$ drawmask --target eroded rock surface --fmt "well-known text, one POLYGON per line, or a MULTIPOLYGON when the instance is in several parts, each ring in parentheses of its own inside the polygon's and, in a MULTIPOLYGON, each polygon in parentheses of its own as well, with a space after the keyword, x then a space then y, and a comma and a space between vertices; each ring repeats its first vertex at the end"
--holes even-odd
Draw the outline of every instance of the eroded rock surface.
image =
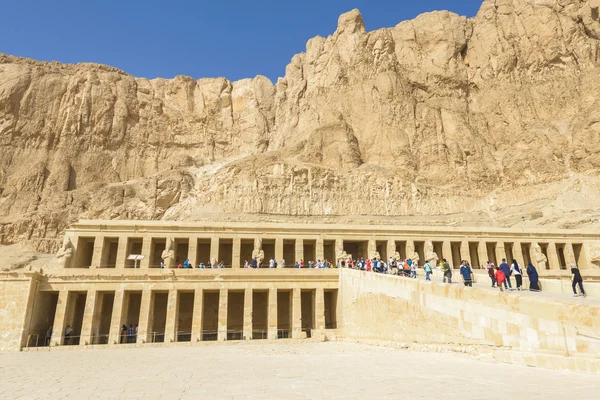
POLYGON ((295 56, 275 85, 263 76, 231 82, 223 78, 195 80, 181 75, 171 80, 136 78, 114 68, 93 64, 64 65, 0 55, 0 217, 2 243, 29 241, 40 251, 55 251, 60 245, 59 234, 77 218, 169 219, 236 219, 301 217, 307 220, 379 219, 401 223, 438 223, 586 227, 600 216, 597 201, 600 196, 600 0, 486 0, 475 18, 468 19, 446 11, 427 13, 391 28, 368 32, 357 9, 340 16, 335 34, 308 40, 306 52, 295 56))

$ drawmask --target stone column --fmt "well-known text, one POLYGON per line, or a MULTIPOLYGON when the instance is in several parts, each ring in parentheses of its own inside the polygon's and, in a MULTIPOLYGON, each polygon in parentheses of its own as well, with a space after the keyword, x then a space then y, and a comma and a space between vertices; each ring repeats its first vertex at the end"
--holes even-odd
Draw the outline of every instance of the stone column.
MULTIPOLYGON (((464 240, 462 242, 461 240, 460 252, 461 260, 465 260, 471 263, 471 261, 469 245, 468 241, 464 240)), ((457 266, 455 267, 459 267, 461 266, 457 266)))
MULTIPOLYGON (((367 250, 367 254, 368 258, 373 259, 375 256, 375 254, 377 251, 376 241, 373 239, 369 239, 371 240, 368 240, 367 250)), ((423 260, 419 261, 422 262, 422 261, 423 260)))
POLYGON ((560 262, 558 256, 556 244, 555 242, 550 242, 547 247, 548 263, 549 269, 554 270, 559 270, 561 269, 560 262))
POLYGON ((301 337, 302 330, 301 311, 301 288, 293 288, 292 309, 292 314, 291 318, 292 320, 292 338, 296 338, 296 339, 301 337))
MULTIPOLYGON (((150 266, 151 250, 151 244, 152 238, 149 236, 143 236, 141 255, 144 256, 144 259, 138 262, 138 268, 147 270, 150 266)), ((159 267, 157 266, 152 266, 155 267, 159 267)))
POLYGON ((440 262, 444 262, 441 260, 446 259, 449 263, 451 266, 453 263, 453 258, 451 245, 451 241, 443 241, 442 246, 442 256, 440 262))
POLYGON ((537 270, 540 274, 545 270, 547 269, 547 262, 539 261, 538 260, 537 247, 540 245, 536 242, 532 242, 530 246, 530 258, 532 261, 537 270))
MULTIPOLYGON (((281 267, 281 262, 284 258, 284 254, 283 250, 284 246, 283 238, 276 238, 275 241, 275 259, 278 263, 278 267, 281 267)), ((290 261, 285 260, 288 262, 290 261)))
POLYGON ((92 260, 91 264, 90 269, 100 268, 101 266, 102 256, 104 245, 104 235, 100 235, 95 237, 94 244, 92 260))
POLYGON ((577 265, 576 261, 573 247, 572 242, 567 242, 566 244, 565 242, 564 252, 565 260, 567 264, 566 269, 570 271, 572 263, 573 264, 577 265))
POLYGON ((527 267, 525 264, 523 256, 522 247, 520 242, 513 242, 512 250, 513 256, 521 266, 524 272, 526 271, 527 267))
POLYGON ((228 293, 228 289, 220 289, 219 303, 218 318, 218 341, 223 341, 227 340, 227 323, 228 293))
POLYGON ((413 258, 415 252, 415 248, 414 241, 411 239, 407 239, 406 243, 405 244, 405 252, 407 259, 412 259, 412 256, 413 258))
MULTIPOLYGON (((387 253, 388 259, 391 257, 393 257, 396 251, 396 245, 395 240, 391 239, 388 239, 387 242, 387 253)), ((383 260, 387 263, 389 261, 387 260, 383 260)))
POLYGON ((167 309, 166 318, 165 337, 164 342, 166 343, 177 342, 177 320, 178 298, 178 291, 175 289, 170 289, 168 295, 167 309))
POLYGON ((66 327, 67 309, 69 294, 68 290, 60 290, 55 315, 51 339, 51 346, 59 346, 63 344, 64 335, 66 327))
MULTIPOLYGON (((294 260, 294 263, 297 261, 298 263, 300 260, 304 260, 304 254, 303 239, 296 239, 295 246, 295 254, 296 260, 294 260)), ((304 264, 307 265, 307 263, 304 264)), ((294 264, 290 264, 293 265, 295 265, 294 264)))
POLYGON ((124 270, 126 261, 127 253, 128 237, 126 236, 120 236, 118 240, 118 246, 117 251, 116 264, 115 269, 118 270, 124 270))
POLYGON ((109 344, 120 344, 120 332, 122 320, 122 316, 124 300, 124 289, 116 290, 115 294, 109 334, 109 344))
POLYGON ((318 331, 323 331, 325 328, 325 305, 324 294, 324 290, 322 287, 316 289, 315 302, 315 326, 318 331))
POLYGON ((246 288, 244 294, 244 306, 243 329, 243 337, 247 340, 252 340, 252 320, 253 298, 253 290, 249 288, 246 288))
POLYGON ((198 341, 202 341, 202 323, 203 301, 203 290, 199 288, 195 289, 194 300, 193 316, 192 321, 192 335, 191 342, 198 341))
MULTIPOLYGON (((496 245, 495 249, 495 253, 497 261, 499 264, 501 263, 503 258, 507 258, 505 249, 504 244, 504 242, 497 242, 496 245)), ((507 259, 507 263, 509 264, 513 261, 507 259)))
POLYGON ((233 237, 232 256, 232 268, 240 268, 241 266, 241 238, 237 237, 233 237))
POLYGON ((479 260, 481 264, 485 267, 487 265, 487 261, 490 261, 489 258, 487 250, 486 242, 484 241, 479 241, 478 244, 477 248, 479 260))
MULTIPOLYGON (((188 257, 194 268, 198 268, 197 251, 198 238, 194 236, 195 237, 190 237, 188 240, 189 244, 188 251, 188 257)), ((234 247, 234 252, 235 250, 235 246, 234 247)), ((234 244, 235 245, 235 241, 234 244)))
POLYGON ((277 316, 277 289, 271 288, 269 291, 268 317, 268 330, 267 334, 269 339, 277 339, 277 323, 278 325, 277 316))
POLYGON ((92 327, 94 319, 96 303, 96 299, 98 295, 97 291, 92 289, 87 291, 86 301, 85 305, 79 344, 83 346, 84 345, 92 344, 91 336, 92 332, 92 327))
POLYGON ((147 338, 149 326, 151 305, 152 293, 151 289, 143 289, 142 293, 140 309, 140 313, 136 343, 147 343, 147 338))
POLYGON ((321 238, 317 238, 316 241, 316 246, 315 251, 316 259, 319 260, 323 261, 325 257, 324 254, 324 240, 321 238))
POLYGON ((216 261, 217 265, 219 261, 219 238, 214 236, 211 240, 210 245, 210 259, 211 263, 216 261))

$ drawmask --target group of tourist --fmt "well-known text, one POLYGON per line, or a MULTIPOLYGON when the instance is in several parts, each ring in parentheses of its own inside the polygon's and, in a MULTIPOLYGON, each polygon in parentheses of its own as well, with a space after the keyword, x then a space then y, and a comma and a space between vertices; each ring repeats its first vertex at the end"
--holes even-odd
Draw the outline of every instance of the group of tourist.
POLYGON ((120 337, 120 343, 137 343, 138 326, 136 323, 135 327, 131 324, 129 325, 129 329, 124 323, 121 328, 120 337))
MULTIPOLYGON (((371 258, 362 258, 356 259, 341 259, 335 264, 327 260, 308 261, 306 264, 302 258, 294 263, 294 268, 320 269, 325 268, 347 268, 379 273, 404 276, 416 279, 419 267, 418 262, 411 259, 397 259, 391 256, 387 263, 377 257, 371 258)), ((496 287, 503 291, 522 290, 524 270, 514 258, 509 265, 504 257, 501 264, 497 266, 489 260, 482 269, 486 269, 491 280, 492 287, 496 287), (511 277, 514 277, 516 287, 513 289, 511 277)), ((453 269, 447 260, 443 259, 439 266, 426 262, 423 266, 426 281, 430 281, 435 269, 442 271, 442 283, 452 283, 453 269)), ((586 296, 583 286, 583 280, 577 265, 571 264, 571 279, 574 296, 586 296), (579 286, 579 295, 576 291, 579 286)), ((459 269, 459 273, 465 286, 471 287, 475 281, 475 274, 468 260, 462 260, 459 269)), ((537 271, 534 265, 529 261, 526 271, 529 281, 529 291, 538 292, 542 290, 537 271)), ((245 259, 243 268, 263 268, 263 262, 254 257, 249 261, 245 259)), ((285 258, 279 262, 272 257, 268 262, 268 268, 287 268, 285 258)), ((209 261, 205 264, 200 262, 197 268, 201 269, 210 268, 225 268, 224 262, 214 263, 209 261)), ((183 263, 177 262, 177 268, 191 269, 195 268, 188 258, 183 263)), ((164 260, 160 262, 160 268, 165 268, 164 260)))

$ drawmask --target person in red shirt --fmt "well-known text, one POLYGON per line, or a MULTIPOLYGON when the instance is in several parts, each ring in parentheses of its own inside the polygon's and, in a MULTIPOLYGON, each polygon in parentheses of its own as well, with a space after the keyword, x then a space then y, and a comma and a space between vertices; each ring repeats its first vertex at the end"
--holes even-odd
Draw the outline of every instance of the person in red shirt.
POLYGON ((366 271, 371 271, 371 259, 368 258, 365 263, 366 265, 366 271))
POLYGON ((500 291, 504 291, 503 285, 502 285, 506 277, 504 273, 500 267, 498 266, 497 265, 496 270, 494 276, 496 280, 497 284, 500 289, 500 291))

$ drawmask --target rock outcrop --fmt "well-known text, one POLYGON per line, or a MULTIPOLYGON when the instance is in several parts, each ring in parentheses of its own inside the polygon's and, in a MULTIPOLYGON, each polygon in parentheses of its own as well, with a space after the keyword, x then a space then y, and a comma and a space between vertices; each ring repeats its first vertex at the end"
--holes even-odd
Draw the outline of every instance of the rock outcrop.
POLYGON ((309 39, 305 53, 295 55, 275 86, 264 76, 232 82, 223 78, 195 80, 181 75, 171 80, 136 78, 114 68, 93 64, 63 65, 0 55, 0 218, 2 243, 28 241, 41 251, 55 251, 62 244, 56 240, 67 225, 78 218, 172 219, 233 218, 237 219, 298 217, 327 220, 361 217, 403 223, 440 223, 585 227, 600 216, 597 201, 600 191, 600 0, 486 0, 475 18, 468 19, 446 11, 427 13, 394 27, 368 32, 357 9, 340 16, 334 35, 309 39))

